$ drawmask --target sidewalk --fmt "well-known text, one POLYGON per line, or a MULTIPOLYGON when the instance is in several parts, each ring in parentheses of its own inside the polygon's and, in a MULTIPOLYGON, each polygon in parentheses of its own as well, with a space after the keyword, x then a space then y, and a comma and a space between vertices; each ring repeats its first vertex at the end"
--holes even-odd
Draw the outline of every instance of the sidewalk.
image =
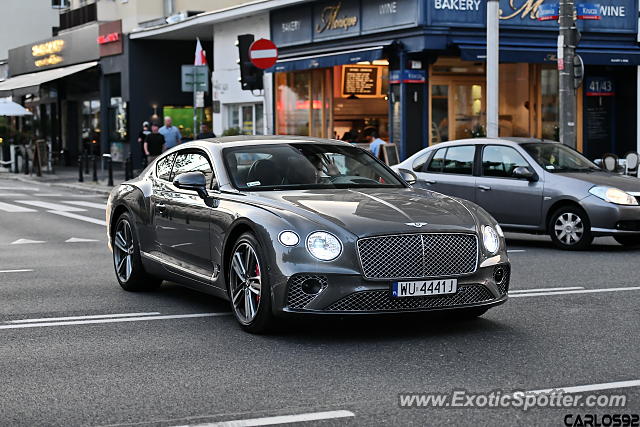
MULTIPOLYGON (((9 179, 29 183, 34 183, 55 186, 107 195, 108 195, 113 187, 107 186, 108 180, 107 171, 98 170, 98 182, 92 181, 92 173, 91 168, 88 174, 83 172, 84 182, 78 182, 79 175, 77 167, 57 167, 54 174, 43 172, 40 178, 34 172, 29 175, 22 173, 17 173, 10 172, 6 169, 0 168, 0 179, 9 179)), ((114 185, 117 185, 124 181, 125 175, 123 170, 113 170, 114 185)))

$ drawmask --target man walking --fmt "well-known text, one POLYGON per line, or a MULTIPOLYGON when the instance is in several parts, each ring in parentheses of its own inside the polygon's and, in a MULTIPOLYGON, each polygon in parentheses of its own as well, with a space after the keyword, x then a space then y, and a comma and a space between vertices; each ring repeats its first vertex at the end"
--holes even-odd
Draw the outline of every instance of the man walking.
POLYGON ((164 125, 159 129, 159 133, 163 136, 165 141, 166 149, 169 149, 181 143, 182 136, 178 128, 172 125, 172 118, 169 116, 165 116, 164 121, 164 125))
POLYGON ((162 134, 159 133, 159 128, 157 123, 153 123, 151 129, 151 133, 146 136, 144 144, 144 151, 149 163, 153 161, 166 149, 165 145, 165 139, 162 134))

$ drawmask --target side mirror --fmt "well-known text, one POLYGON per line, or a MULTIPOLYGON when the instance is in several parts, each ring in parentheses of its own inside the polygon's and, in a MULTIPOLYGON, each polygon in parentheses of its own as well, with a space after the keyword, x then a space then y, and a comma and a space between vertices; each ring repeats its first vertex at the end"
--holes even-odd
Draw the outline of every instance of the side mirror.
POLYGON ((537 174, 528 167, 521 166, 515 168, 512 173, 513 177, 520 179, 525 179, 529 181, 535 181, 539 180, 537 174))
POLYGON ((398 172, 399 176, 410 185, 414 185, 417 181, 418 180, 417 175, 413 172, 409 170, 405 169, 399 169, 398 172))
POLYGON ((205 175, 201 172, 188 172, 179 175, 174 179, 173 184, 176 188, 187 190, 196 191, 197 193, 202 199, 207 200, 209 196, 207 190, 207 186, 206 179, 205 175))

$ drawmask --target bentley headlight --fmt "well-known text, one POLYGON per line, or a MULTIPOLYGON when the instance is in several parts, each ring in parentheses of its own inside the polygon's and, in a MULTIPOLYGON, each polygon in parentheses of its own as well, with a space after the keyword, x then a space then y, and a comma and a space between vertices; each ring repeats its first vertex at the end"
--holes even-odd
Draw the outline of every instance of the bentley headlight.
POLYGON ((639 204, 637 199, 633 196, 626 192, 617 188, 604 186, 594 186, 588 191, 593 195, 601 199, 614 204, 623 205, 631 205, 636 206, 639 204))
POLYGON ((306 244, 308 251, 316 258, 323 261, 330 261, 336 259, 340 254, 342 250, 342 245, 339 239, 330 233, 319 231, 311 234, 307 237, 306 244))
POLYGON ((498 234, 491 226, 483 226, 482 229, 483 244, 485 248, 489 253, 494 254, 498 252, 500 246, 500 242, 498 234))

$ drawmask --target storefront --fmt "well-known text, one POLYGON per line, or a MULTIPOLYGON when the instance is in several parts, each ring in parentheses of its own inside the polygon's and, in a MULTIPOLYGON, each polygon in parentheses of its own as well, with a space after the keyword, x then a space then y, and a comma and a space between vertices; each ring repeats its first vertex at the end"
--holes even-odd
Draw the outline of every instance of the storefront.
MULTIPOLYGON (((280 59, 274 68, 276 133, 342 137, 348 130, 360 135, 364 128, 373 127, 386 139, 399 145, 402 158, 426 145, 454 139, 484 136, 486 123, 485 46, 486 9, 484 1, 351 1, 319 2, 273 11, 271 15, 271 36, 280 49, 280 59)), ((608 151, 621 155, 636 148, 636 128, 627 124, 636 122, 636 74, 640 59, 637 37, 637 3, 632 0, 602 0, 600 4, 601 20, 578 22, 582 36, 578 51, 585 64, 585 83, 578 91, 578 148, 594 158, 608 151)), ((558 140, 558 78, 556 53, 557 21, 537 21, 537 7, 548 0, 501 0, 500 59, 500 135, 505 136, 529 136, 558 140)))

